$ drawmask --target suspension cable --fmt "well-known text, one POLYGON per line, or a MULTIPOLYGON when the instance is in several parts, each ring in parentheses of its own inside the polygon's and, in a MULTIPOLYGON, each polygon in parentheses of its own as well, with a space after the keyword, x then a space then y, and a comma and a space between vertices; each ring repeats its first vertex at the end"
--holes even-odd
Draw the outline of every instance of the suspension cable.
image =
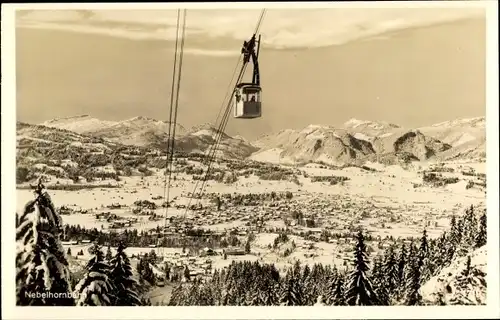
MULTIPOLYGON (((204 176, 200 192, 200 198, 198 202, 201 201, 206 183, 207 182, 212 164, 216 156, 217 149, 222 139, 229 117, 230 112, 232 108, 231 99, 227 105, 225 109, 223 117, 219 126, 216 133, 216 138, 213 147, 209 151, 209 156, 206 174, 204 176)), ((241 82, 247 66, 247 63, 244 63, 242 67, 238 76, 236 84, 231 92, 231 96, 235 89, 236 89, 236 85, 241 82)), ((266 9, 263 9, 260 16, 256 27, 253 35, 257 34, 262 22, 266 12, 266 9)), ((184 220, 187 213, 190 208, 191 199, 195 196, 195 192, 198 184, 198 180, 192 193, 184 214, 184 220)), ((241 59, 241 56, 238 58, 241 59)), ((238 63, 239 66, 239 60, 238 63)))
POLYGON ((163 200, 166 196, 167 182, 167 173, 169 161, 169 156, 170 146, 172 117, 173 113, 174 97, 175 82, 175 78, 177 67, 177 59, 178 45, 179 35, 180 13, 180 8, 177 13, 176 36, 174 54, 174 59, 173 66, 171 91, 170 102, 170 108, 168 125, 167 146, 166 158, 164 176, 163 200))
MULTIPOLYGON (((182 72, 183 56, 185 40, 186 20, 187 11, 188 10, 184 9, 183 14, 183 18, 182 35, 180 52, 179 65, 177 84, 176 98, 174 114, 174 126, 172 132, 171 146, 170 153, 169 161, 168 178, 167 199, 166 213, 167 213, 170 194, 170 185, 172 173, 174 153, 175 139, 176 130, 177 124, 178 108, 179 102, 180 88, 182 72)), ((165 218, 167 217, 165 214, 165 218)))
POLYGON ((172 167, 174 154, 175 138, 177 123, 178 110, 180 87, 182 72, 183 55, 185 39, 186 19, 186 9, 183 10, 182 37, 180 46, 179 61, 179 67, 177 73, 177 61, 179 36, 180 14, 180 8, 177 13, 176 39, 174 57, 174 65, 173 69, 171 93, 170 105, 169 128, 167 146, 167 151, 164 182, 164 188, 163 197, 165 201, 164 231, 167 224, 167 217, 170 198, 170 188, 172 172, 172 167), (177 74, 177 83, 175 77, 177 74), (175 97, 175 104, 174 101, 174 95, 175 97), (168 176, 168 182, 166 181, 168 176))

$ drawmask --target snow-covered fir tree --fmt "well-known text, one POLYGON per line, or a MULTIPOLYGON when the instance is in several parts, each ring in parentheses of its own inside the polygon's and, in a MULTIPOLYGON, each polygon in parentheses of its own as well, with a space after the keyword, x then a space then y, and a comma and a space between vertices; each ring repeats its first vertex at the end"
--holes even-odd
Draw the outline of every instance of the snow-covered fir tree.
POLYGON ((326 287, 326 294, 324 298, 324 302, 328 305, 334 305, 335 291, 337 286, 337 282, 338 276, 336 272, 331 274, 328 280, 328 283, 326 287))
POLYGON ((405 279, 405 273, 407 261, 407 253, 405 244, 403 243, 399 254, 398 261, 398 279, 400 286, 401 287, 399 288, 404 287, 405 279))
POLYGON ((110 274, 111 279, 116 288, 116 306, 136 306, 141 305, 140 299, 137 293, 137 283, 132 277, 132 270, 129 259, 124 251, 125 247, 123 243, 119 243, 115 256, 110 259, 110 265, 111 269, 110 274))
POLYGON ((105 260, 108 262, 110 262, 113 257, 113 256, 110 246, 108 246, 107 249, 105 257, 105 260))
POLYGON ((421 272, 421 277, 420 281, 422 282, 428 280, 432 275, 434 271, 435 267, 433 259, 431 259, 430 255, 432 251, 430 249, 430 243, 427 236, 427 232, 424 228, 420 243, 418 255, 420 261, 422 265, 421 272))
POLYGON ((85 268, 86 272, 84 276, 77 285, 75 289, 75 293, 78 297, 77 306, 112 306, 116 304, 116 298, 115 294, 117 291, 115 286, 109 275, 110 273, 110 268, 104 259, 104 255, 99 246, 94 245, 91 250, 93 257, 90 259, 85 268))
POLYGON ((385 284, 387 286, 387 290, 390 296, 391 300, 393 300, 397 298, 396 292, 400 284, 399 279, 398 261, 397 261, 393 246, 390 246, 386 252, 385 259, 383 263, 383 268, 385 284))
POLYGON ((374 290, 378 299, 379 305, 389 305, 389 296, 390 292, 387 284, 383 262, 382 257, 378 256, 373 260, 373 265, 371 277, 373 281, 374 290))
POLYGON ((16 283, 17 305, 46 306, 64 306, 75 305, 71 293, 71 282, 67 259, 60 240, 60 235, 62 231, 62 221, 54 206, 50 197, 40 182, 35 191, 35 199, 27 203, 19 219, 16 232, 16 283), (36 296, 37 293, 45 296, 36 296))
POLYGON ((333 294, 333 305, 338 306, 342 306, 346 305, 344 293, 345 292, 344 283, 344 275, 338 275, 337 278, 335 286, 335 290, 333 294))
POLYGON ((182 297, 184 292, 183 284, 182 283, 178 283, 172 290, 170 299, 168 305, 171 306, 180 306, 181 304, 182 297))
POLYGON ((484 212, 481 216, 479 220, 479 226, 475 239, 475 247, 478 248, 484 246, 487 242, 487 225, 486 212, 484 212))
POLYGON ((421 301, 421 296, 419 292, 421 284, 420 285, 421 271, 421 260, 417 258, 417 261, 412 261, 409 267, 408 278, 406 290, 405 304, 409 305, 419 305, 421 301))
POLYGON ((355 248, 353 264, 354 268, 349 276, 345 294, 346 305, 366 306, 379 304, 378 299, 371 282, 367 277, 367 273, 369 270, 367 255, 367 249, 364 240, 363 232, 359 231, 357 238, 357 243, 355 248))
POLYGON ((279 302, 281 306, 299 306, 303 305, 303 300, 302 291, 300 285, 299 280, 295 273, 290 269, 283 280, 282 289, 280 295, 279 302))
POLYGON ((420 294, 420 290, 422 279, 422 268, 428 247, 427 235, 425 230, 424 230, 419 249, 415 249, 414 245, 412 243, 408 256, 408 271, 406 276, 407 280, 406 285, 406 290, 405 303, 408 305, 420 305, 422 298, 420 294))
POLYGON ((465 236, 464 239, 465 244, 469 249, 473 247, 475 243, 475 239, 477 232, 477 227, 478 223, 476 213, 476 209, 471 205, 466 211, 464 218, 465 222, 465 228, 464 232, 465 236))

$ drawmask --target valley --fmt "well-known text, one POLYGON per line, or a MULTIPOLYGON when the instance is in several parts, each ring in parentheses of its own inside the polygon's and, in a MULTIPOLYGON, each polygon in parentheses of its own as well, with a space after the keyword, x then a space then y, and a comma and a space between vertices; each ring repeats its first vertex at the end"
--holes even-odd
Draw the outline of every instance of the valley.
MULTIPOLYGON (((296 261, 312 266, 319 263, 347 267, 357 231, 363 230, 373 256, 377 256, 391 246, 417 240, 425 229, 430 239, 436 239, 449 228, 450 219, 471 206, 485 210, 486 165, 484 159, 484 118, 459 121, 418 129, 407 130, 393 124, 377 123, 352 119, 341 128, 309 126, 301 130, 287 130, 251 142, 219 133, 207 124, 188 130, 180 126, 176 140, 178 151, 174 157, 168 205, 165 199, 165 172, 168 123, 139 116, 119 123, 80 116, 72 118, 51 120, 40 125, 18 123, 17 154, 18 173, 17 212, 34 197, 30 185, 41 178, 58 208, 67 230, 63 238, 63 246, 72 252, 73 263, 81 268, 90 257, 89 249, 95 241, 112 248, 123 233, 136 234, 125 250, 134 260, 152 253, 160 258, 153 267, 159 279, 164 278, 165 263, 192 271, 192 277, 208 277, 213 270, 227 268, 234 261, 256 261, 273 264, 280 270, 292 267, 296 261), (204 178, 208 168, 204 157, 219 135, 223 138, 202 192, 195 188, 204 178), (203 253, 213 249, 209 257, 203 253)), ((170 298, 171 284, 163 290, 156 286, 151 287, 150 298, 153 303, 166 304, 170 298)))

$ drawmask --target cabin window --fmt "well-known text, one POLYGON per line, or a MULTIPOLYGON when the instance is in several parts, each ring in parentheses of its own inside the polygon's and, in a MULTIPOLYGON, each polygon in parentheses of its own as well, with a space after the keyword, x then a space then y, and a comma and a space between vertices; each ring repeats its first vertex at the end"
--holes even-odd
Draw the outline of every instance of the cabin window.
POLYGON ((260 96, 258 92, 247 92, 246 96, 246 101, 251 102, 260 102, 260 96))

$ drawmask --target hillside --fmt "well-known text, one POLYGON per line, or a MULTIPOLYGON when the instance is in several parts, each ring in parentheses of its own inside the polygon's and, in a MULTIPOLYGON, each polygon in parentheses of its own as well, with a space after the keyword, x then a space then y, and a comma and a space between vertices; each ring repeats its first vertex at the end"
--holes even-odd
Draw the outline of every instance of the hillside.
POLYGON ((453 146, 453 147, 440 155, 441 158, 445 160, 461 159, 482 158, 484 159, 486 155, 486 121, 485 117, 478 117, 474 118, 456 119, 457 120, 443 122, 430 126, 419 128, 419 130, 425 134, 440 140, 453 146))
POLYGON ((152 165, 159 161, 149 151, 139 147, 127 146, 101 138, 77 133, 67 130, 39 125, 35 125, 17 122, 17 155, 18 183, 26 182, 42 174, 47 175, 63 180, 70 180, 77 181, 84 180, 88 182, 97 178, 102 180, 111 179, 118 179, 118 175, 130 175, 133 169, 141 168, 141 165, 150 161, 152 165))
MULTIPOLYGON (((204 125, 195 127, 185 134, 176 138, 175 145, 175 149, 181 152, 188 153, 203 153, 208 154, 209 150, 214 146, 217 138, 220 139, 216 154, 217 157, 222 157, 234 159, 244 159, 259 149, 250 144, 250 143, 239 138, 234 138, 224 133, 218 135, 218 131, 210 125, 204 125)), ((158 148, 166 148, 165 142, 161 142, 153 145, 158 148)))
MULTIPOLYGON (((71 126, 71 121, 51 121, 52 127, 40 125, 35 125, 18 122, 17 127, 17 151, 18 183, 28 182, 42 175, 49 177, 53 180, 65 183, 78 182, 107 181, 107 183, 120 180, 120 176, 143 175, 151 175, 155 169, 165 168, 166 144, 167 139, 162 139, 160 135, 155 134, 154 128, 162 128, 165 124, 157 120, 138 117, 127 121, 123 121, 104 130, 115 133, 114 139, 110 135, 91 133, 81 134, 70 130, 54 128, 58 125, 70 128, 82 129, 82 126, 71 126), (139 124, 144 123, 144 128, 139 124), (108 130, 112 128, 117 130, 108 130)), ((208 127, 197 130, 192 130, 177 137, 175 147, 178 157, 203 153, 208 154, 208 149, 214 145, 216 137, 215 129, 208 127)), ((223 134, 216 153, 217 157, 233 159, 244 159, 258 149, 244 141, 223 134)), ((188 164, 177 166, 177 170, 190 170, 188 164)))
POLYGON ((79 115, 77 116, 68 117, 62 118, 58 118, 46 121, 40 124, 42 125, 55 128, 69 130, 78 133, 92 133, 117 124, 117 121, 109 121, 101 120, 91 117, 88 115, 79 115))
MULTIPOLYGON (((56 119, 47 121, 42 124, 55 128, 65 129, 114 142, 125 145, 150 148, 155 149, 166 150, 167 146, 169 125, 168 122, 141 116, 138 116, 127 120, 115 122, 104 121, 86 116, 77 116, 60 119, 56 119)), ((175 131, 176 139, 175 149, 180 152, 187 153, 195 152, 198 153, 205 153, 215 143, 216 133, 216 129, 208 125, 195 126, 189 130, 177 123, 175 131)), ((218 147, 216 156, 240 159, 247 157, 252 153, 258 150, 247 141, 240 137, 234 138, 224 133, 221 137, 220 145, 218 147)))
POLYGON ((361 120, 353 118, 343 124, 343 128, 344 128, 350 132, 353 132, 355 136, 359 139, 370 141, 375 137, 379 137, 383 135, 388 135, 396 129, 401 128, 399 125, 385 122, 377 122, 373 121, 361 120))
POLYGON ((455 259, 449 266, 445 268, 436 276, 432 278, 422 286, 421 292, 424 302, 432 304, 459 305, 486 305, 486 297, 487 289, 486 281, 487 273, 487 248, 484 246, 471 253, 466 257, 455 259), (468 257, 470 257, 470 267, 467 266, 468 257))
POLYGON ((299 162, 320 161, 336 164, 341 163, 349 163, 369 160, 387 163, 396 163, 401 156, 410 160, 428 160, 451 148, 451 146, 424 134, 418 130, 408 130, 393 124, 364 121, 352 119, 345 124, 343 129, 326 126, 319 126, 311 125, 302 130, 284 130, 275 135, 270 135, 258 140, 253 144, 261 147, 261 151, 253 155, 251 159, 266 161, 265 158, 277 157, 283 161, 299 162))
MULTIPOLYGON (((301 130, 286 129, 274 134, 270 134, 251 142, 240 136, 232 137, 225 133, 218 135, 217 130, 208 124, 196 126, 188 130, 177 123, 175 148, 180 153, 208 153, 219 136, 220 140, 216 156, 234 159, 250 159, 262 162, 298 164, 296 163, 323 162, 338 165, 354 163, 359 164, 368 161, 389 164, 407 163, 413 161, 439 160, 484 159, 486 146, 484 117, 477 118, 453 120, 415 129, 408 129, 392 123, 351 119, 340 128, 330 126, 310 125, 301 130)), ((101 143, 114 144, 148 149, 154 152, 167 149, 168 133, 168 122, 140 116, 117 122, 104 121, 88 116, 76 116, 46 121, 39 128, 54 128, 53 135, 57 132, 65 132, 71 141, 95 139, 101 143)), ((33 139, 41 139, 37 130, 28 135, 33 139)))
MULTIPOLYGON (((91 132, 92 135, 105 138, 114 141, 120 141, 122 144, 140 146, 147 146, 158 143, 158 141, 167 141, 169 126, 168 122, 140 116, 118 122, 113 125, 91 132)), ((186 133, 186 129, 177 123, 176 128, 176 135, 180 136, 186 133)))
POLYGON ((377 154, 398 153, 404 153, 411 154, 421 161, 432 158, 437 154, 451 148, 451 146, 424 134, 418 130, 406 130, 398 129, 397 131, 376 137, 373 140, 373 146, 377 154))

